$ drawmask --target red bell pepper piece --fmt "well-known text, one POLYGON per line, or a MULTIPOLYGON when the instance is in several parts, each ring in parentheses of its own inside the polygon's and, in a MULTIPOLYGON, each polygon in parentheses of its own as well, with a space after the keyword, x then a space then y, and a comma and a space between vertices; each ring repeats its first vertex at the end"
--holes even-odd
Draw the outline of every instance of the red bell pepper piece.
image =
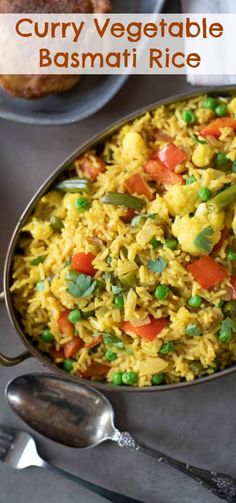
POLYGON ((232 276, 230 280, 232 287, 232 299, 236 299, 236 276, 234 276, 236 275, 232 276))
POLYGON ((103 340, 102 336, 100 335, 98 336, 89 342, 85 344, 85 348, 87 349, 91 349, 95 347, 100 344, 103 340))
POLYGON ((93 276, 96 274, 97 270, 93 267, 92 263, 93 261, 96 257, 93 253, 89 252, 90 253, 77 253, 72 257, 71 268, 81 273, 93 276))
POLYGON ((85 175, 93 181, 97 180, 98 175, 106 170, 106 165, 102 159, 95 155, 91 155, 87 157, 83 156, 75 161, 75 165, 82 171, 86 174, 85 175))
POLYGON ((125 188, 129 194, 136 194, 145 196, 147 199, 151 200, 152 198, 152 193, 149 186, 143 178, 139 173, 135 173, 125 180, 124 184, 125 188))
POLYGON ((74 356, 82 346, 83 344, 83 340, 79 338, 81 337, 75 336, 72 340, 65 344, 64 349, 64 354, 65 358, 70 358, 74 356))
POLYGON ((211 122, 206 126, 202 128, 200 132, 201 136, 205 137, 208 136, 213 136, 217 138, 219 137, 221 133, 220 129, 225 127, 229 127, 233 129, 234 130, 236 130, 236 119, 231 117, 224 117, 213 120, 212 122, 211 122))
POLYGON ((56 350, 55 348, 51 348, 49 351, 49 353, 53 360, 56 361, 58 359, 64 360, 64 354, 63 350, 56 350))
POLYGON ((83 378, 88 379, 92 378, 93 377, 97 377, 104 378, 107 374, 110 369, 110 367, 109 365, 94 361, 92 361, 85 371, 77 371, 77 375, 78 375, 83 378))
POLYGON ((152 179, 157 181, 160 185, 177 184, 183 184, 184 181, 182 176, 171 171, 164 166, 160 161, 152 159, 150 159, 146 164, 144 168, 144 171, 149 174, 152 179))
POLYGON ((162 148, 162 149, 155 153, 152 157, 153 160, 159 159, 164 165, 165 167, 171 171, 175 170, 176 166, 180 164, 187 159, 187 155, 186 154, 183 150, 176 146, 172 143, 169 143, 162 148))
POLYGON ((60 313, 58 320, 58 328, 60 332, 61 333, 66 337, 73 337, 74 333, 74 325, 68 320, 68 316, 70 312, 67 308, 66 310, 65 310, 61 312, 60 313))
POLYGON ((211 257, 209 256, 204 256, 192 263, 187 266, 187 270, 192 273, 197 282, 201 285, 202 288, 208 289, 228 277, 228 273, 223 266, 222 266, 211 257))
POLYGON ((218 253, 221 249, 225 240, 228 236, 229 230, 228 228, 224 228, 221 232, 221 236, 219 241, 217 242, 212 251, 212 253, 218 253))
POLYGON ((132 332, 141 337, 145 339, 150 341, 154 340, 161 331, 166 327, 167 327, 169 323, 167 319, 162 318, 160 319, 156 319, 152 317, 150 317, 150 323, 142 326, 134 326, 129 322, 124 322, 121 327, 123 331, 127 333, 132 332))

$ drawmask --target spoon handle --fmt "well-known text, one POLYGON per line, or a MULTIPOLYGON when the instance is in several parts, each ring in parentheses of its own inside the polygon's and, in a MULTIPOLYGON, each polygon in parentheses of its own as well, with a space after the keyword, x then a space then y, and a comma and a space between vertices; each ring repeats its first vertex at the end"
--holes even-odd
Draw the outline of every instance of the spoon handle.
POLYGON ((207 489, 220 498, 224 499, 229 503, 236 503, 236 480, 229 475, 216 472, 217 471, 209 471, 201 468, 195 467, 170 457, 158 451, 147 448, 137 443, 128 432, 117 432, 114 439, 120 447, 126 447, 144 454, 150 456, 160 462, 162 462, 184 473, 194 479, 200 484, 205 486, 207 489))
POLYGON ((85 480, 56 466, 46 462, 45 461, 41 467, 46 468, 53 472, 70 480, 82 486, 96 494, 97 494, 104 498, 108 501, 114 503, 142 503, 141 501, 110 490, 93 483, 85 480))

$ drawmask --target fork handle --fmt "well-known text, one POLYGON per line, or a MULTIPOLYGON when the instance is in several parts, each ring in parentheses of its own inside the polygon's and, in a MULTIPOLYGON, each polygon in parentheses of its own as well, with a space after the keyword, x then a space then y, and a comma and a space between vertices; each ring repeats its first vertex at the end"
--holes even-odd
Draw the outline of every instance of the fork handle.
POLYGON ((120 447, 126 447, 150 456, 160 462, 162 462, 184 473, 192 478, 200 484, 206 487, 211 492, 220 498, 225 500, 229 503, 236 503, 236 480, 228 474, 224 474, 195 467, 170 457, 158 451, 147 448, 137 443, 128 432, 117 432, 117 436, 113 439, 117 442, 120 447))
POLYGON ((84 487, 92 492, 97 494, 103 497, 108 501, 115 503, 143 503, 141 501, 110 490, 95 484, 79 477, 60 468, 56 466, 46 462, 45 462, 40 466, 48 469, 54 473, 66 478, 71 481, 80 485, 84 487))

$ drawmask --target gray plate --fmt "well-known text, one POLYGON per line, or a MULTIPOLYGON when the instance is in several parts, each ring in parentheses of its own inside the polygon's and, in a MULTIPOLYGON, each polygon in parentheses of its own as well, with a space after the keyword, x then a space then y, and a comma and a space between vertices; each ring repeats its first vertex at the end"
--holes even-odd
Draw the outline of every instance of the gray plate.
MULTIPOLYGON (((73 123, 86 118, 95 113, 107 104, 119 90, 128 78, 128 75, 123 75, 113 76, 109 75, 101 76, 83 76, 79 83, 73 90, 57 95, 51 96, 38 100, 28 100, 16 98, 9 95, 3 91, 0 91, 0 118, 2 118, 24 123, 43 125, 59 125, 73 123)), ((128 12, 147 13, 161 10, 165 0, 113 0, 113 12, 117 13, 128 12)))

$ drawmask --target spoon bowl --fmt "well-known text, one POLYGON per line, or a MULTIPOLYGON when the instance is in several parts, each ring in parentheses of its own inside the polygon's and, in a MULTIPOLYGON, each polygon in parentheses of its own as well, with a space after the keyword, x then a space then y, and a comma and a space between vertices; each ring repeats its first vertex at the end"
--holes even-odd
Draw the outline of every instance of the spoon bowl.
POLYGON ((24 421, 35 430, 53 440, 60 443, 71 447, 84 449, 94 447, 104 441, 109 439, 114 440, 117 434, 117 431, 114 426, 114 412, 110 403, 103 395, 94 389, 85 387, 59 378, 48 374, 27 374, 19 377, 11 381, 8 385, 6 392, 7 398, 10 405, 16 414, 24 421))

